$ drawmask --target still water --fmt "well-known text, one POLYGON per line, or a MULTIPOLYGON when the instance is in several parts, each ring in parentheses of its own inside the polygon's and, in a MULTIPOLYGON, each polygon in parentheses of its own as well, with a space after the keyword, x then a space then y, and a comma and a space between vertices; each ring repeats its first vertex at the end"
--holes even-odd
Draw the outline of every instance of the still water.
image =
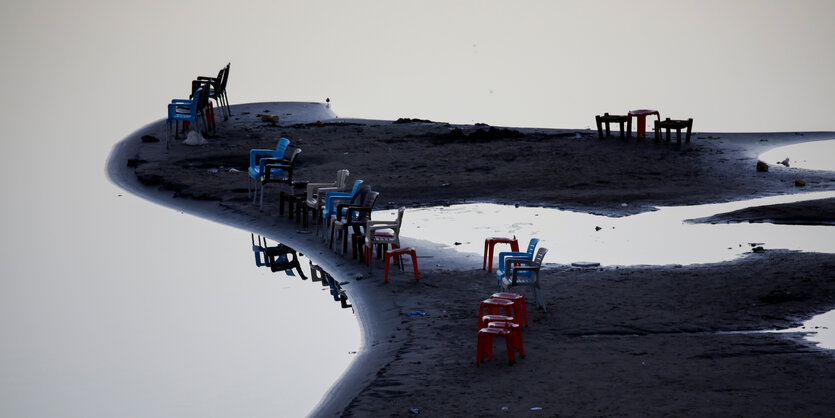
MULTIPOLYGON (((87 182, 83 193, 74 200, 57 191, 28 208, 33 215, 43 211, 37 230, 28 221, 18 224, 31 232, 13 241, 3 240, 5 254, 17 254, 0 265, 3 302, 0 306, 0 359, 0 416, 202 416, 302 416, 308 413, 347 367, 360 343, 358 324, 353 314, 336 303, 321 285, 255 266, 249 233, 144 201, 106 182, 98 162, 97 178, 71 175, 87 182)), ((33 199, 16 199, 8 204, 35 203, 33 199)), ((306 272, 310 261, 302 260, 306 272)))
POLYGON ((541 238, 540 244, 550 249, 545 263, 570 264, 576 262, 597 262, 604 266, 619 265, 656 265, 713 263, 731 260, 751 251, 753 247, 835 253, 835 226, 799 225, 781 225, 761 223, 712 224, 685 222, 688 220, 755 206, 835 197, 835 192, 820 192, 798 195, 778 196, 727 203, 672 207, 661 207, 654 211, 621 217, 614 217, 539 207, 523 207, 478 203, 414 209, 409 211, 401 233, 411 238, 441 243, 460 253, 482 254, 484 238, 490 236, 516 236, 523 248, 531 237, 541 238))

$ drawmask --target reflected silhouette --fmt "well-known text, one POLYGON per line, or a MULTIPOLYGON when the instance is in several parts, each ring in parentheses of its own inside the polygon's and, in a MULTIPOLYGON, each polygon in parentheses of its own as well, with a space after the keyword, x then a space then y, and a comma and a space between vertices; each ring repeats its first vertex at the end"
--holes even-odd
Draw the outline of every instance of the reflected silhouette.
POLYGON ((334 300, 341 303, 342 308, 352 308, 352 305, 348 301, 346 293, 341 287, 341 284, 335 280, 332 276, 319 266, 310 261, 309 262, 311 278, 313 282, 321 282, 323 286, 330 286, 330 293, 334 300))
MULTIPOLYGON (((251 241, 256 267, 269 267, 273 273, 283 271, 289 276, 296 276, 295 272, 304 280, 308 280, 300 267, 300 256, 304 255, 281 243, 277 243, 273 246, 268 246, 266 238, 259 235, 256 240, 255 234, 251 234, 251 241)), ((322 268, 309 260, 309 270, 312 282, 321 282, 323 287, 329 287, 330 294, 336 302, 340 302, 342 308, 354 308, 349 302, 346 293, 339 282, 322 268)))
POLYGON ((256 266, 261 267, 269 267, 272 272, 284 271, 289 276, 295 276, 293 269, 295 269, 298 274, 303 280, 308 280, 302 271, 300 265, 297 251, 280 243, 274 246, 268 246, 266 238, 259 235, 257 245, 254 234, 251 234, 252 247, 255 258, 256 266))

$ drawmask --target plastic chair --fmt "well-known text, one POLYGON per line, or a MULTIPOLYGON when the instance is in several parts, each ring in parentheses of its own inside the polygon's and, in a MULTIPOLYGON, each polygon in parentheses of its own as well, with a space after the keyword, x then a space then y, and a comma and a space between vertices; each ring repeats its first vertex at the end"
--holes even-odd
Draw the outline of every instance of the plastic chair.
POLYGON ((231 113, 226 95, 226 86, 229 74, 230 62, 226 66, 221 69, 216 77, 198 76, 196 80, 192 83, 201 82, 209 82, 210 84, 209 98, 215 101, 224 114, 224 120, 227 120, 231 113))
POLYGON ((260 210, 263 206, 263 198, 265 185, 269 183, 277 183, 290 185, 292 181, 295 162, 302 150, 296 147, 293 151, 289 159, 266 158, 262 158, 259 163, 261 189, 259 205, 260 210))
POLYGON ((249 174, 248 187, 248 196, 255 198, 252 194, 252 181, 256 179, 256 194, 257 192, 258 182, 262 174, 262 168, 260 164, 260 158, 284 158, 287 149, 290 143, 290 140, 282 137, 277 142, 275 150, 267 149, 251 149, 250 153, 248 173, 249 174))
POLYGON ((533 259, 536 247, 539 242, 539 238, 532 238, 529 242, 526 252, 521 252, 517 250, 509 252, 500 252, 498 256, 499 260, 497 271, 497 277, 504 276, 504 260, 509 257, 533 259))
POLYGON ((497 273, 499 292, 509 289, 516 286, 527 286, 532 288, 537 305, 547 312, 545 303, 540 291, 539 273, 541 268, 542 260, 547 252, 547 248, 540 247, 532 260, 524 258, 509 257, 505 259, 504 268, 500 277, 498 270, 497 273))
POLYGON ((179 132, 178 124, 180 121, 193 124, 199 133, 198 121, 203 120, 203 111, 208 101, 208 90, 204 87, 200 87, 195 92, 190 99, 173 99, 168 105, 168 116, 167 120, 169 139, 166 143, 166 147, 170 141, 171 133, 171 125, 174 124, 175 132, 174 138, 179 139, 179 132))
POLYGON ((342 169, 337 171, 335 181, 330 183, 308 183, 306 189, 306 198, 305 202, 306 206, 303 216, 303 224, 304 228, 308 228, 308 211, 314 210, 314 218, 317 223, 317 229, 321 215, 321 211, 324 205, 324 199, 327 192, 339 192, 347 190, 347 180, 350 173, 348 169, 342 169))
POLYGON ((392 221, 378 220, 370 220, 366 222, 365 229, 365 250, 364 254, 370 275, 372 269, 373 249, 375 245, 389 245, 400 248, 399 236, 403 217, 405 211, 405 207, 399 207, 396 219, 392 221))
POLYGON ((336 207, 337 204, 343 202, 350 202, 355 197, 363 183, 363 180, 356 180, 352 189, 350 192, 327 192, 325 195, 321 218, 323 222, 323 238, 327 238, 324 235, 324 230, 329 230, 329 226, 327 223, 329 220, 331 215, 335 213, 336 207))
MULTIPOLYGON (((363 193, 362 191, 357 195, 356 204, 337 204, 336 213, 331 216, 330 240, 329 245, 332 249, 335 235, 339 232, 342 242, 342 249, 341 254, 345 254, 347 247, 347 238, 350 231, 349 228, 353 230, 354 235, 362 235, 361 228, 364 228, 366 221, 370 220, 373 208, 379 196, 379 192, 371 191, 369 186, 367 191, 363 193)), ((357 248, 354 248, 354 254, 357 248)))
POLYGON ((267 246, 267 240, 259 235, 257 245, 253 234, 251 234, 252 247, 255 257, 256 266, 261 267, 270 267, 272 272, 284 271, 289 276, 294 276, 293 268, 295 269, 303 280, 307 279, 301 269, 296 250, 281 244, 271 247, 267 246), (292 260, 288 257, 292 255, 292 260))

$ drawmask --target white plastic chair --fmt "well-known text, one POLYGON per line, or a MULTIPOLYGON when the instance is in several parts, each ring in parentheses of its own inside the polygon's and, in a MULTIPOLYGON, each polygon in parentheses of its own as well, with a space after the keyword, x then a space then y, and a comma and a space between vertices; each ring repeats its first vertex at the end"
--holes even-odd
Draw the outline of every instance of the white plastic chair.
POLYGON ((370 220, 366 222, 365 235, 365 255, 369 273, 371 273, 372 268, 373 248, 376 246, 388 245, 392 247, 400 247, 399 235, 403 217, 405 210, 405 206, 398 209, 397 217, 394 221, 376 220, 370 220), (389 234, 377 234, 378 230, 380 232, 389 232, 389 234))

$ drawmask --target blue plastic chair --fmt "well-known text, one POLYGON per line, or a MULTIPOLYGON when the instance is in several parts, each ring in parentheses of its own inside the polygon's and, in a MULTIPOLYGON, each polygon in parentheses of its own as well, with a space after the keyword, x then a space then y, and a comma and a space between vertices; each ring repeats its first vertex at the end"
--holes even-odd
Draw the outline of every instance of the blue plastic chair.
MULTIPOLYGON (((177 125, 180 121, 189 122, 199 129, 198 123, 203 117, 203 110, 206 106, 208 102, 208 91, 205 85, 196 90, 190 99, 173 99, 168 105, 168 116, 167 120, 169 135, 169 140, 171 135, 171 128, 172 122, 175 126, 175 138, 179 138, 177 125)), ((168 146, 168 142, 165 144, 168 146)))
POLYGON ((325 196, 325 205, 322 212, 323 232, 323 238, 324 236, 324 232, 329 230, 328 220, 332 214, 335 214, 336 204, 343 201, 350 201, 355 197, 364 181, 362 180, 356 180, 351 192, 328 192, 325 196))
POLYGON ((503 278, 506 277, 505 267, 505 260, 509 258, 531 260, 534 258, 535 250, 539 242, 539 238, 532 238, 529 243, 526 252, 503 252, 499 253, 499 261, 496 273, 497 279, 499 283, 499 288, 501 288, 501 283, 503 278))
POLYGON ((260 163, 262 158, 283 159, 291 140, 282 137, 278 141, 275 150, 265 149, 250 149, 250 155, 248 173, 249 174, 248 187, 248 196, 252 197, 254 202, 257 195, 257 188, 265 169, 265 165, 260 163), (256 193, 252 195, 252 180, 256 180, 256 193))
POLYGON ((540 247, 533 258, 529 259, 525 257, 507 257, 497 271, 497 277, 501 271, 502 275, 498 282, 498 292, 509 291, 514 287, 519 286, 526 286, 531 287, 536 303, 545 313, 547 310, 544 299, 540 291, 540 282, 539 275, 543 259, 548 250, 544 247, 540 247))

